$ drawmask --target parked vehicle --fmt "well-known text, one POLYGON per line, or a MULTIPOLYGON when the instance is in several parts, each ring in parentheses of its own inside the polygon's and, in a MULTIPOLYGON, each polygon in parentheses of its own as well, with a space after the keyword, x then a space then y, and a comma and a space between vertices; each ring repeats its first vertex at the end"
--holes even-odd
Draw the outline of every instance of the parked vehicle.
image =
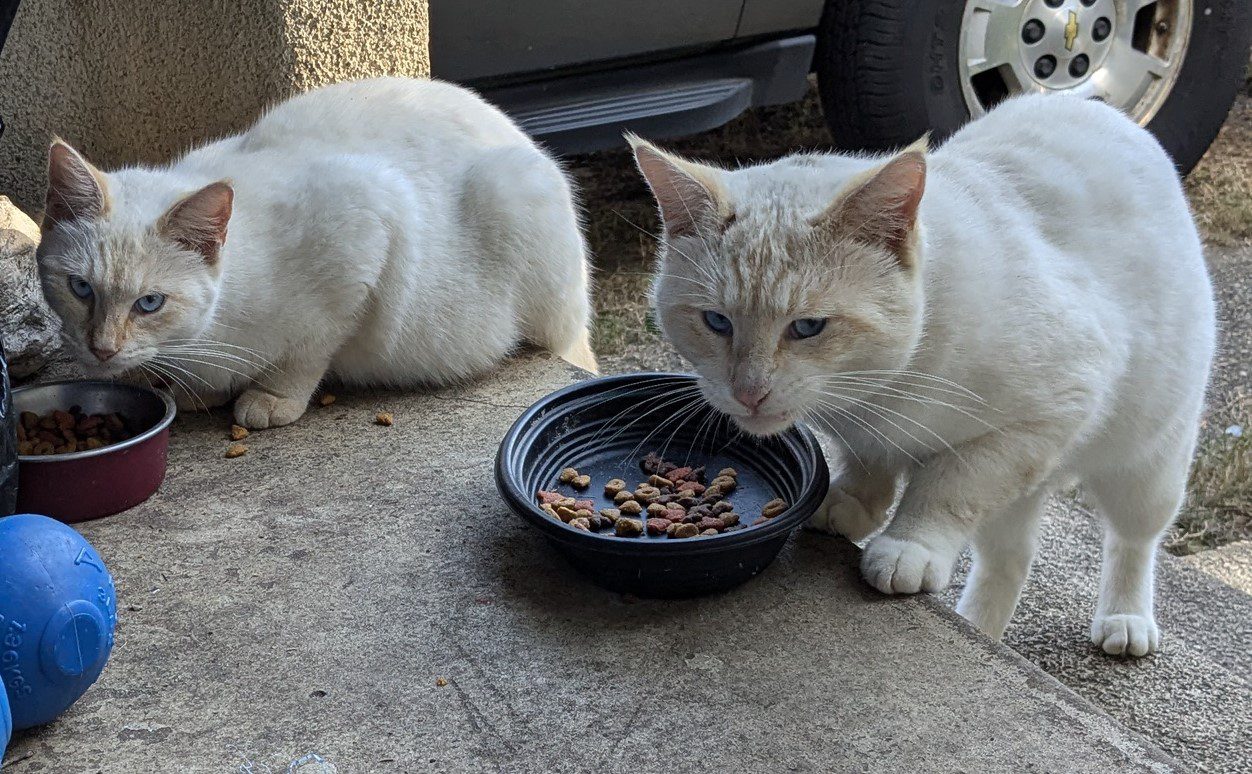
POLYGON ((1252 32, 1252 4, 1245 0, 631 0, 542 0, 528 4, 495 0, 431 0, 433 74, 477 87, 512 114, 526 129, 560 152, 575 153, 620 145, 624 128, 651 137, 676 136, 711 129, 750 107, 798 100, 807 93, 809 73, 816 74, 822 105, 836 146, 847 149, 881 150, 909 143, 928 130, 941 138, 1013 93, 1040 92, 1100 99, 1117 106, 1156 133, 1183 172, 1196 164, 1218 131, 1243 80, 1252 32))

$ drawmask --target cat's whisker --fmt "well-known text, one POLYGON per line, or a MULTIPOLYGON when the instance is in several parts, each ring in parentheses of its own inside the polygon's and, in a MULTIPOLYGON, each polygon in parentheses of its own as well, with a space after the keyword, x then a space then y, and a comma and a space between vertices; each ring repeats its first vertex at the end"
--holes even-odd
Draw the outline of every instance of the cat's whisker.
POLYGON ((982 397, 955 381, 929 373, 899 369, 872 369, 868 370, 842 372, 836 375, 855 376, 871 376, 875 375, 909 377, 918 378, 940 383, 956 389, 980 402, 987 403, 982 397))
POLYGON ((197 393, 193 390, 176 374, 169 370, 163 365, 150 360, 145 365, 150 368, 162 379, 168 382, 172 382, 171 389, 174 385, 183 390, 193 402, 199 402, 206 413, 209 411, 207 404, 201 399, 197 393))
POLYGON ((222 364, 185 356, 163 353, 153 358, 170 366, 176 363, 187 363, 201 366, 207 368, 213 368, 233 374, 240 377, 246 381, 254 381, 262 386, 266 386, 262 381, 253 376, 222 364))
POLYGON ((957 450, 944 438, 927 425, 906 414, 866 400, 852 397, 838 392, 822 392, 821 394, 846 400, 852 404, 868 411, 899 430, 932 453, 936 450, 922 441, 899 424, 883 414, 883 412, 899 418, 912 424, 936 439, 964 465, 966 461, 957 450))
POLYGON ((607 446, 636 424, 659 411, 675 404, 697 399, 698 395, 689 390, 679 390, 676 395, 672 394, 657 397, 664 397, 668 399, 631 420, 603 443, 607 446))
MULTIPOLYGON (((659 385, 674 384, 686 381, 688 377, 668 377, 660 379, 651 380, 646 384, 625 390, 614 391, 612 398, 620 398, 654 388, 659 385)), ((640 401, 620 411, 603 424, 591 438, 598 439, 605 430, 614 426, 615 422, 623 416, 651 401, 671 397, 673 393, 664 393, 640 401)), ((688 385, 692 387, 696 385, 688 385)))
POLYGON ((979 409, 991 407, 983 401, 978 400, 966 392, 927 382, 919 383, 898 378, 892 378, 881 376, 864 376, 841 373, 821 374, 803 377, 802 381, 825 381, 837 380, 862 383, 868 386, 878 386, 889 387, 905 393, 925 397, 931 397, 917 390, 927 390, 942 395, 946 395, 968 401, 972 404, 976 404, 979 409))
POLYGON ((820 408, 830 411, 853 421, 872 434, 885 448, 889 445, 911 460, 916 465, 921 466, 920 460, 897 443, 870 422, 857 414, 842 407, 826 402, 819 402, 820 408))
MULTIPOLYGON (((679 406, 671 411, 669 415, 655 425, 641 441, 625 456, 626 460, 634 459, 653 436, 662 431, 669 423, 673 422, 688 408, 691 403, 698 404, 701 400, 701 396, 688 393, 670 403, 679 402, 679 406)), ((664 404, 656 410, 670 404, 664 404)))
POLYGON ((272 367, 277 366, 258 350, 240 345, 203 338, 193 338, 191 339, 169 339, 162 342, 161 346, 167 345, 177 346, 181 345, 190 346, 199 345, 211 347, 220 347, 235 350, 250 356, 272 367))
POLYGON ((837 388, 844 391, 873 396, 883 396, 912 401, 920 404, 937 406, 947 408, 981 424, 988 429, 997 432, 1002 431, 997 427, 971 412, 948 402, 912 393, 887 386, 870 384, 878 389, 861 388, 867 386, 856 381, 844 382, 835 376, 825 380, 825 386, 837 388))
POLYGON ((850 453, 863 470, 868 470, 868 468, 852 446, 833 423, 829 421, 813 409, 805 409, 802 416, 807 420, 816 420, 819 424, 832 432, 840 442, 842 448, 850 453))
POLYGON ((174 345, 170 346, 158 347, 158 353, 170 353, 183 355, 206 356, 218 358, 263 371, 273 370, 272 366, 252 361, 245 356, 193 346, 174 345))
POLYGON ((694 402, 692 406, 687 409, 686 414, 682 421, 677 424, 675 428, 661 448, 660 454, 664 459, 670 445, 674 440, 684 425, 692 419, 700 415, 701 410, 708 408, 707 403, 703 400, 694 402))

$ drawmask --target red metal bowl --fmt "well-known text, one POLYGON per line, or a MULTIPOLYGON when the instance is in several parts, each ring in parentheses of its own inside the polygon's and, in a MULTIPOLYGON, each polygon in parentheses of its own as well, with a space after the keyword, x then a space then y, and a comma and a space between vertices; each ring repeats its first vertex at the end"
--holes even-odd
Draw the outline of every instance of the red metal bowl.
POLYGON ((145 387, 102 381, 69 381, 16 388, 12 393, 15 412, 30 411, 40 415, 78 405, 87 414, 121 413, 131 428, 139 431, 129 440, 92 450, 52 455, 19 455, 17 512, 41 514, 71 523, 112 515, 141 503, 157 490, 165 475, 168 449, 169 426, 177 412, 173 400, 163 393, 145 387))

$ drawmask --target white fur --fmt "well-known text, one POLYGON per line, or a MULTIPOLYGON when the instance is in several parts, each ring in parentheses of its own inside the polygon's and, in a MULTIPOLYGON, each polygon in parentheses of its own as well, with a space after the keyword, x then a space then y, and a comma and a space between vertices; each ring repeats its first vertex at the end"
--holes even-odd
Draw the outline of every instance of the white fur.
POLYGON ((708 398, 752 432, 771 433, 802 416, 827 429, 851 454, 812 526, 861 540, 885 524, 898 476, 908 477, 895 517, 863 552, 863 576, 885 594, 943 589, 961 550, 972 540, 976 563, 957 610, 997 639, 1010 619, 1034 554, 1037 528, 1047 494, 1078 480, 1107 522, 1101 594, 1091 630, 1092 642, 1112 654, 1144 655, 1159 643, 1152 607, 1154 547, 1182 502, 1214 345, 1214 308, 1200 241, 1172 163, 1151 135, 1108 106, 1074 99, 1029 96, 1011 100, 963 129, 926 158, 925 191, 912 235, 915 266, 884 267, 883 250, 867 251, 852 232, 827 240, 813 234, 816 217, 887 160, 810 155, 730 172, 708 168, 690 174, 737 216, 720 235, 706 226, 701 238, 671 238, 656 292, 661 326, 703 375, 708 398), (841 313, 863 321, 871 333, 848 332, 834 316, 824 338, 797 342, 778 338, 789 319, 841 313), (772 388, 759 416, 749 414, 728 396, 745 373, 772 388), (722 343, 701 330, 693 312, 703 304, 733 318, 736 338, 722 343), (739 342, 740 328, 757 343, 739 342))
POLYGON ((269 111, 247 132, 197 149, 165 168, 128 168, 104 176, 110 207, 101 219, 52 228, 41 256, 46 288, 82 361, 112 375, 144 365, 167 374, 184 405, 220 404, 241 393, 234 410, 238 422, 258 429, 298 419, 323 377, 330 374, 351 385, 409 386, 446 383, 476 376, 494 367, 525 339, 594 371, 595 362, 588 343, 588 270, 571 188, 557 164, 501 113, 466 89, 439 82, 386 78, 331 86, 293 98, 269 111), (171 255, 152 242, 153 225, 181 198, 218 179, 234 188, 234 208, 219 266, 208 266, 185 252, 171 255), (118 355, 100 365, 86 349, 99 317, 112 305, 121 316, 138 295, 155 290, 171 296, 161 319, 135 321, 118 355), (66 274, 79 274, 97 287, 94 311, 65 291, 66 274))

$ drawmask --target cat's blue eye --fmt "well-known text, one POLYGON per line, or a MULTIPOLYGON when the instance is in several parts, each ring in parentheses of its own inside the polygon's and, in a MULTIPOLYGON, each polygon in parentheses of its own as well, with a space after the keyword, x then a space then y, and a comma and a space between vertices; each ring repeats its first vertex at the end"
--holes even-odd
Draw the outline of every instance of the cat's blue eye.
POLYGON ((791 323, 788 331, 792 338, 799 339, 809 338, 818 335, 825 327, 827 323, 827 318, 807 318, 795 320, 791 323))
POLYGON ((90 284, 81 277, 71 275, 67 278, 69 287, 76 297, 83 300, 87 300, 93 296, 94 292, 90 284))
POLYGON ((151 293, 140 298, 135 302, 134 306, 137 311, 143 314, 151 314, 159 310, 164 304, 166 299, 164 295, 160 293, 151 293))
POLYGON ((711 330, 720 335, 730 335, 732 331, 732 324, 729 318, 715 311, 710 310, 703 312, 703 318, 705 323, 711 330))

